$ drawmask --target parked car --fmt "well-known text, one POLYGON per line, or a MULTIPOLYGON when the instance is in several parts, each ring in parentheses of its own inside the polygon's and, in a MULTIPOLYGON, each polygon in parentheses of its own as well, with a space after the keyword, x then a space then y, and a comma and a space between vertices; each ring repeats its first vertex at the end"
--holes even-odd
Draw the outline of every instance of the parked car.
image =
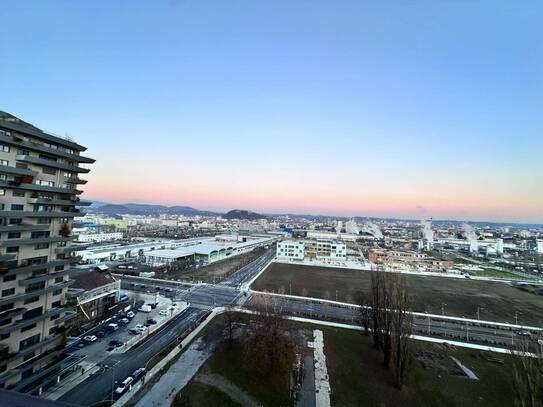
POLYGON ((116 340, 112 340, 109 342, 109 346, 115 347, 119 347, 123 346, 123 342, 121 341, 116 340))
POLYGON ((84 337, 84 340, 88 342, 95 342, 97 340, 97 336, 93 335, 88 335, 84 337))
POLYGON ((163 316, 167 316, 169 314, 168 310, 162 309, 164 310, 160 310, 159 314, 163 316))
POLYGON ((96 331, 96 335, 98 338, 102 338, 105 337, 106 334, 105 331, 101 330, 97 332, 96 331))
POLYGON ((109 323, 107 326, 108 330, 112 331, 116 331, 119 327, 120 326, 116 323, 109 323))
POLYGON ((152 309, 150 305, 146 304, 144 305, 142 305, 138 310, 138 311, 146 313, 150 313, 152 309))
POLYGON ((135 317, 135 315, 133 311, 129 311, 126 315, 127 317, 131 319, 135 317))
POLYGON ((115 394, 118 396, 120 396, 126 392, 128 390, 130 390, 132 382, 133 382, 134 378, 130 376, 125 379, 119 385, 115 390, 115 394))
POLYGON ((152 325, 158 324, 157 323, 157 321, 153 319, 148 319, 147 322, 147 324, 152 325))
POLYGON ((119 323, 126 324, 127 324, 131 321, 127 318, 123 318, 119 320, 119 323))
POLYGON ((145 368, 138 368, 138 369, 134 371, 132 375, 134 382, 136 382, 142 378, 146 375, 147 371, 145 368))
POLYGON ((141 333, 141 330, 138 329, 134 327, 129 329, 129 333, 136 335, 141 333))

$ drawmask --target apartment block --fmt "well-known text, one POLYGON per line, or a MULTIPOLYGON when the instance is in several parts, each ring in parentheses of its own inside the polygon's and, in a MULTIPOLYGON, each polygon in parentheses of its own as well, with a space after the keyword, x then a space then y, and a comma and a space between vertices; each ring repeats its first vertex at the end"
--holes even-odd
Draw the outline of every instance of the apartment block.
POLYGON ((32 380, 31 376, 54 362, 61 356, 65 338, 65 322, 75 314, 66 303, 66 293, 70 284, 69 275, 70 264, 77 260, 71 248, 73 218, 80 215, 80 207, 91 203, 82 202, 78 196, 83 192, 77 187, 88 182, 79 176, 90 171, 80 164, 92 164, 95 160, 80 155, 86 148, 70 140, 49 134, 14 116, 0 111, 0 387, 12 388, 16 383, 19 388, 32 380))

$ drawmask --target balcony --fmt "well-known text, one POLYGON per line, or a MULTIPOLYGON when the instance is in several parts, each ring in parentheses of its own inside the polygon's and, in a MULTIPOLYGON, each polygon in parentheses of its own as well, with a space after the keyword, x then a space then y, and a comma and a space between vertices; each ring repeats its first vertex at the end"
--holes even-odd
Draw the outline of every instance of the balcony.
POLYGON ((64 181, 67 183, 74 184, 85 184, 89 181, 83 179, 77 178, 68 178, 64 181))
POLYGON ((30 284, 49 280, 66 275, 69 273, 69 269, 68 269, 57 272, 45 274, 21 280, 18 281, 20 287, 21 286, 25 286, 30 284))
POLYGON ((23 180, 17 181, 10 181, 0 180, 0 187, 7 188, 12 188, 24 190, 37 191, 75 195, 80 194, 84 191, 74 189, 63 188, 43 185, 34 184, 30 182, 24 182, 23 180))
POLYGON ((16 258, 16 255, 14 254, 0 254, 0 262, 4 262, 12 260, 16 258))
POLYGON ((17 140, 13 137, 10 137, 2 135, 0 138, 0 142, 6 143, 12 145, 29 149, 29 150, 41 152, 64 158, 77 162, 93 164, 96 161, 94 159, 66 152, 56 149, 45 146, 45 145, 23 140, 21 139, 17 140))
POLYGON ((12 332, 30 324, 40 322, 45 320, 49 318, 62 312, 62 308, 56 308, 47 311, 37 316, 32 318, 15 320, 10 324, 0 328, 0 334, 4 334, 10 332, 12 332))
POLYGON ((58 284, 51 285, 47 287, 39 289, 29 292, 20 293, 13 295, 1 298, 0 301, 0 306, 6 304, 17 301, 26 299, 34 296, 41 295, 60 288, 68 287, 72 282, 71 280, 66 282, 58 284))
POLYGON ((62 265, 66 265, 70 264, 70 259, 60 259, 58 260, 53 260, 48 262, 33 264, 23 264, 19 267, 10 267, 6 275, 10 275, 20 273, 29 272, 37 270, 44 268, 51 269, 49 268, 62 265))
POLYGON ((63 212, 65 211, 57 212, 50 211, 52 212, 44 211, 39 212, 29 211, 7 211, 3 210, 5 211, 0 211, 0 217, 21 218, 25 217, 32 218, 67 218, 77 216, 82 216, 78 210, 63 212))
POLYGON ((31 164, 55 168, 71 172, 80 173, 87 173, 91 170, 80 167, 58 162, 51 160, 36 157, 27 155, 17 155, 16 158, 17 161, 23 162, 31 164))
POLYGON ((30 197, 27 201, 28 203, 33 204, 45 204, 49 205, 70 206, 74 206, 78 204, 75 200, 66 200, 58 199, 44 198, 30 197))
POLYGON ((45 224, 41 225, 20 223, 22 224, 7 225, 5 226, 0 226, 0 232, 9 232, 16 231, 14 232, 35 231, 45 231, 49 230, 50 226, 51 225, 45 224))
POLYGON ((27 169, 19 168, 10 166, 0 165, 0 173, 16 175, 21 176, 29 176, 34 177, 38 175, 38 172, 27 169))
POLYGON ((76 236, 62 237, 64 236, 50 236, 48 237, 37 238, 31 239, 33 238, 27 239, 10 239, 0 242, 0 246, 15 246, 30 245, 46 243, 51 243, 69 241, 74 240, 76 236))

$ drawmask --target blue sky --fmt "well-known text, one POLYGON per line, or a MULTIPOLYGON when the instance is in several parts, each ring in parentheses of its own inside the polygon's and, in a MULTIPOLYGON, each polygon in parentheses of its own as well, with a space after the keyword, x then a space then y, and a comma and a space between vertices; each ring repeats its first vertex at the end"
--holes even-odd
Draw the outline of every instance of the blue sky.
POLYGON ((360 1, 81 1, 4 1, 0 45, 5 59, 0 69, 3 109, 61 135, 67 134, 88 147, 88 154, 97 159, 86 187, 87 197, 118 202, 132 201, 190 205, 210 209, 245 208, 264 211, 290 211, 349 215, 394 216, 543 222, 542 154, 543 148, 543 2, 465 1, 364 2, 360 1))

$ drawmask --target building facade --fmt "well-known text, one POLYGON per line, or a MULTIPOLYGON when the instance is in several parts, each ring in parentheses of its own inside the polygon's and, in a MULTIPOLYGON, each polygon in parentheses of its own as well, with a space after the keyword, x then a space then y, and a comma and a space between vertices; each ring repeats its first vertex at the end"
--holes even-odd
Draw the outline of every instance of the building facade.
POLYGON ((101 233, 83 233, 79 235, 77 240, 80 242, 89 242, 87 243, 96 242, 103 242, 123 239, 123 232, 111 232, 109 233, 103 232, 101 233))
POLYGON ((278 242, 276 248, 276 255, 277 259, 282 260, 304 260, 305 256, 305 245, 303 241, 286 240, 278 242))
POLYGON ((74 314, 66 304, 66 294, 70 281, 68 276, 70 265, 77 259, 71 250, 73 218, 81 212, 77 207, 89 204, 80 201, 78 185, 87 183, 78 176, 90 171, 81 167, 82 163, 91 164, 95 160, 79 155, 86 149, 75 142, 51 135, 5 112, 0 112, 0 353, 0 387, 9 387, 29 379, 31 375, 53 361, 62 351, 65 321, 74 314))

